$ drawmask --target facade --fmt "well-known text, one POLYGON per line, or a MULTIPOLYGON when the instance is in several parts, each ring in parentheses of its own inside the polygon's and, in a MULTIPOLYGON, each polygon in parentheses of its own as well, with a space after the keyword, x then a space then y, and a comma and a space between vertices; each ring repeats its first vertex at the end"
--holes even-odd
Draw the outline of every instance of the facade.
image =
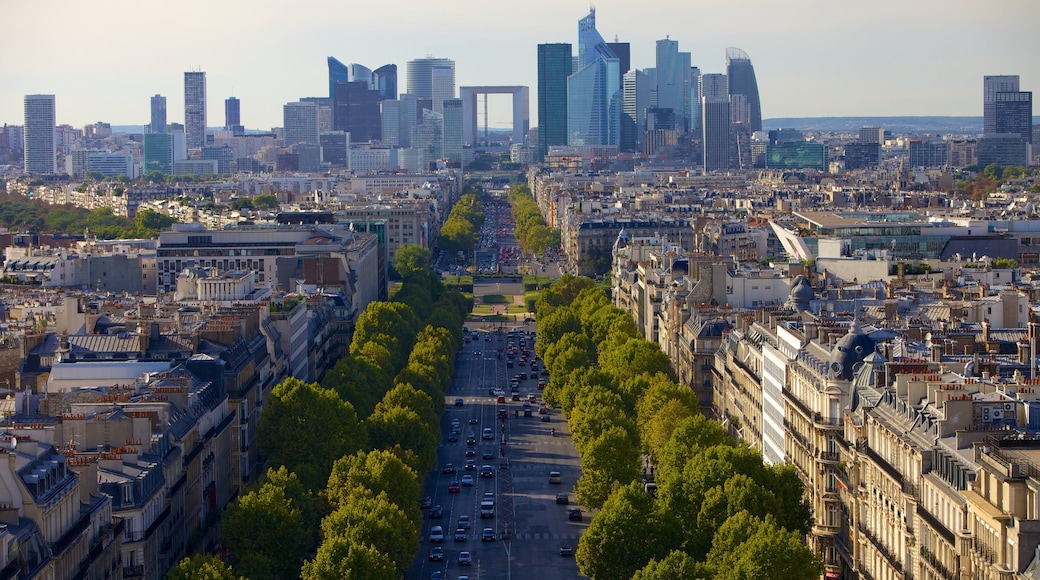
POLYGON ((821 171, 826 170, 826 146, 820 143, 800 142, 786 142, 767 146, 766 155, 766 167, 780 169, 815 169, 821 171))
POLYGON ((329 87, 329 99, 334 98, 334 89, 336 84, 349 82, 349 70, 347 66, 334 57, 330 56, 327 59, 329 87))
POLYGON ((115 177, 122 175, 132 179, 136 177, 134 168, 133 155, 127 153, 95 152, 90 154, 87 161, 87 170, 100 173, 106 177, 115 177))
POLYGON ((150 116, 149 133, 167 133, 167 127, 166 97, 158 94, 151 97, 150 104, 150 116))
POLYGON ((464 103, 462 99, 452 98, 444 100, 442 106, 443 112, 442 153, 445 160, 453 164, 461 164, 463 159, 464 127, 464 103))
POLYGON ((949 164, 951 167, 958 168, 976 164, 977 162, 977 141, 974 139, 954 139, 949 141, 949 164))
POLYGON ((380 113, 380 95, 378 91, 371 89, 367 81, 352 81, 335 84, 332 102, 333 130, 351 133, 351 142, 358 143, 381 140, 382 124, 380 113))
POLYGON ((572 46, 568 43, 538 44, 538 121, 539 135, 538 144, 539 160, 544 159, 551 145, 567 145, 567 79, 572 71, 572 46))
POLYGON ((185 134, 188 148, 200 148, 206 145, 207 116, 206 107, 206 72, 184 72, 184 88, 185 134))
POLYGON ((993 132, 999 134, 1016 134, 1032 143, 1032 92, 1026 91, 1000 92, 996 93, 993 105, 995 130, 993 132))
POLYGON ((643 135, 646 130, 646 119, 645 112, 648 108, 651 90, 649 78, 644 71, 634 69, 623 73, 623 110, 621 122, 619 150, 623 152, 640 152, 643 148, 643 135))
POLYGON ((869 144, 884 145, 884 129, 877 127, 871 127, 865 126, 860 128, 858 144, 869 144))
POLYGON ((431 99, 433 103, 433 110, 439 112, 443 99, 448 98, 454 98, 455 79, 454 81, 455 63, 453 59, 429 57, 407 61, 407 93, 422 99, 431 99))
POLYGON ((206 160, 213 160, 217 161, 217 173, 223 175, 229 175, 232 173, 233 165, 235 159, 234 150, 228 143, 220 146, 207 146, 202 148, 201 153, 201 159, 206 160))
POLYGON ((910 167, 945 167, 949 160, 949 147, 948 143, 944 141, 930 140, 925 141, 919 140, 911 140, 909 144, 909 163, 910 167))
POLYGON ((845 170, 851 170, 862 169, 877 166, 880 162, 880 156, 881 148, 879 144, 875 143, 849 143, 844 146, 844 150, 845 170))
POLYGON ((760 99, 754 69, 748 54, 738 48, 731 47, 726 50, 727 73, 728 81, 728 90, 730 95, 741 95, 745 97, 750 114, 750 132, 762 131, 762 120, 760 99))
POLYGON ((984 75, 983 115, 983 133, 997 133, 996 114, 996 109, 997 93, 1006 92, 1016 92, 1020 91, 1020 82, 1019 75, 984 75))
POLYGON ((398 96, 398 87, 397 64, 386 64, 373 71, 373 88, 378 91, 383 100, 396 100, 398 96))
POLYGON ((984 167, 991 164, 1005 166, 1009 165, 1016 166, 1029 166, 1029 144, 1027 139, 1016 133, 1010 134, 991 133, 982 135, 977 142, 977 164, 984 167))
POLYGON ((243 133, 243 129, 241 121, 240 108, 240 100, 233 96, 225 99, 225 129, 230 130, 237 134, 243 133))
POLYGON ((57 174, 55 95, 26 95, 24 101, 24 142, 23 147, 25 168, 25 172, 29 174, 57 174))
POLYGON ((655 63, 656 77, 656 91, 657 99, 656 108, 661 109, 672 109, 675 121, 675 129, 680 133, 685 133, 690 130, 689 113, 691 53, 679 51, 678 42, 668 39, 663 39, 656 42, 656 59, 655 63))
POLYGON ((317 104, 308 102, 293 102, 283 105, 283 143, 287 146, 295 145, 301 143, 319 145, 319 108, 317 104))
POLYGON ((174 156, 173 135, 166 133, 150 133, 143 136, 143 146, 144 160, 143 169, 144 173, 157 172, 168 174, 173 173, 174 156))
MULTIPOLYGON (((703 167, 706 172, 721 170, 726 170, 730 168, 730 148, 732 139, 730 102, 727 96, 704 95, 702 99, 701 107, 702 113, 702 133, 703 167)), ((723 75, 703 75, 702 79, 707 77, 723 75)))
POLYGON ((350 134, 342 131, 326 132, 320 135, 321 159, 323 163, 327 163, 337 168, 349 169, 350 153, 350 134))

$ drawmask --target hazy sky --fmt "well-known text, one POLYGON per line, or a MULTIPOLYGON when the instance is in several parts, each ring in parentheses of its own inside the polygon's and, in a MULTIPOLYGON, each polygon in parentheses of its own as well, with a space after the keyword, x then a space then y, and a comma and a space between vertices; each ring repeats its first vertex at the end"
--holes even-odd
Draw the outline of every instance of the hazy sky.
MULTIPOLYGON (((223 99, 232 95, 240 98, 242 122, 251 129, 282 125, 282 104, 306 96, 328 96, 326 56, 375 68, 391 62, 399 66, 399 91, 406 91, 406 61, 428 55, 455 59, 457 85, 529 85, 532 125, 537 125, 536 44, 569 41, 576 51, 577 21, 587 13, 590 4, 571 0, 532 0, 510 3, 492 0, 383 0, 181 0, 172 3, 149 0, 0 0, 5 51, 0 62, 0 123, 22 124, 24 94, 56 94, 58 123, 77 126, 102 120, 114 124, 146 124, 151 94, 166 95, 169 122, 183 122, 183 71, 200 69, 207 73, 208 125, 224 125, 223 99)), ((630 1, 606 0, 596 3, 597 27, 605 39, 630 42, 633 68, 653 67, 655 41, 670 36, 703 72, 725 72, 725 47, 738 46, 750 55, 757 75, 764 117, 938 115, 981 115, 983 74, 1020 74, 1022 89, 1040 93, 1040 0, 749 0, 726 2, 679 0, 630 1)), ((508 96, 491 97, 490 125, 510 125, 508 96)))

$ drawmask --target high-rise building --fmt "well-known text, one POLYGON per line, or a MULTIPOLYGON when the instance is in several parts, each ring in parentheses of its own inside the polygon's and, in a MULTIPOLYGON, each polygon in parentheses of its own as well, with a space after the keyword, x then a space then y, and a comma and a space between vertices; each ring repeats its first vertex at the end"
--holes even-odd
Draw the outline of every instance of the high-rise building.
POLYGON ((240 105, 240 100, 233 96, 225 99, 225 129, 232 130, 236 127, 241 126, 240 105))
POLYGON ((538 62, 538 124, 539 134, 538 145, 539 161, 543 160, 551 145, 567 145, 567 79, 572 71, 572 46, 568 43, 554 43, 552 44, 539 44, 537 48, 538 62))
POLYGON ((24 165, 26 174, 52 174, 57 173, 56 140, 55 132, 56 128, 55 95, 26 95, 24 99, 24 165))
POLYGON ((401 126, 402 124, 401 101, 397 100, 381 100, 380 105, 381 131, 381 140, 383 144, 389 147, 401 147, 401 126))
POLYGON ((397 64, 388 64, 380 67, 373 72, 373 88, 380 93, 381 99, 386 100, 396 100, 398 96, 397 64))
POLYGON ((150 116, 149 133, 167 133, 167 127, 166 97, 158 94, 151 97, 150 106, 150 116))
POLYGON ((617 57, 619 61, 619 69, 622 78, 618 80, 623 84, 623 80, 624 74, 628 72, 631 68, 631 52, 630 43, 624 42, 608 42, 607 45, 617 57))
POLYGON ((689 112, 691 55, 687 52, 680 52, 678 48, 678 42, 666 38, 656 42, 656 88, 657 100, 656 109, 671 109, 675 115, 676 123, 676 128, 680 133, 684 133, 692 126, 687 117, 689 112))
POLYGON ((750 123, 752 132, 762 130, 761 106, 755 73, 750 58, 742 49, 731 47, 726 50, 728 86, 729 94, 745 96, 750 112, 750 123))
POLYGON ((206 72, 184 72, 184 95, 185 129, 188 148, 200 148, 206 145, 207 114, 206 109, 206 72))
POLYGON ((701 101, 700 86, 700 80, 701 72, 699 67, 691 66, 689 73, 689 91, 687 97, 689 104, 688 111, 689 133, 698 137, 701 135, 701 118, 700 105, 701 101))
POLYGON ((348 67, 334 57, 330 56, 327 58, 329 82, 329 97, 331 100, 334 96, 334 88, 337 83, 345 83, 350 80, 348 67))
POLYGON ((910 167, 941 167, 946 166, 949 160, 949 146, 947 142, 940 140, 918 140, 916 139, 909 142, 909 151, 908 160, 910 167))
POLYGON ((442 154, 445 160, 454 164, 461 164, 463 152, 463 100, 459 98, 452 98, 443 101, 442 109, 443 113, 442 140, 442 154))
POLYGON ((603 39, 595 27, 595 10, 591 9, 588 15, 579 20, 578 69, 567 79, 567 119, 568 145, 582 146, 593 145, 617 145, 620 137, 620 132, 622 101, 620 60, 603 39))
POLYGON ((1029 144, 1025 137, 1018 134, 994 133, 987 133, 977 140, 977 165, 984 167, 991 164, 1005 166, 1029 166, 1029 144))
POLYGON ((454 77, 455 63, 452 59, 429 57, 410 61, 407 64, 407 93, 422 98, 433 100, 433 110, 439 112, 444 98, 455 98, 455 81, 454 77))
POLYGON ((332 107, 333 123, 333 130, 350 132, 352 143, 357 143, 381 140, 382 124, 380 113, 380 96, 379 92, 370 88, 368 83, 361 80, 335 84, 332 107))
POLYGON ((731 124, 731 116, 727 77, 721 74, 705 74, 700 77, 701 106, 702 116, 701 122, 702 132, 703 166, 705 171, 730 169, 731 124))
POLYGON ((884 129, 876 127, 865 126, 860 128, 858 143, 863 144, 869 144, 884 145, 884 129))
POLYGON ((174 166, 174 139, 172 134, 166 133, 152 133, 144 135, 143 149, 144 157, 144 173, 159 172, 163 174, 172 174, 174 166))
POLYGON ((643 134, 646 129, 646 117, 645 112, 648 108, 651 89, 648 76, 644 72, 637 69, 633 69, 626 72, 623 78, 623 109, 619 150, 623 152, 638 152, 642 150, 643 134))
POLYGON ((322 162, 328 163, 334 167, 341 168, 349 170, 350 134, 342 131, 333 131, 320 134, 321 156, 322 162))
POLYGON ((995 133, 1017 134, 1032 143, 1032 92, 1026 91, 1016 92, 999 92, 995 94, 994 113, 995 133))
POLYGON ((1004 92, 1018 92, 1020 89, 1020 80, 1018 75, 984 75, 983 125, 983 133, 997 133, 995 107, 997 93, 1004 92))
POLYGON ((287 146, 303 143, 318 145, 320 132, 319 127, 319 108, 316 103, 308 102, 291 102, 283 105, 283 142, 287 146))

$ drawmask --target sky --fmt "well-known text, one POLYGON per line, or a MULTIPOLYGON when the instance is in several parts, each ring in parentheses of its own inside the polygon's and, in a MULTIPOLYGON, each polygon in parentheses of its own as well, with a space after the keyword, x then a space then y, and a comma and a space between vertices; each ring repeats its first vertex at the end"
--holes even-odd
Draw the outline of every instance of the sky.
MULTIPOLYGON (((375 68, 390 63, 398 64, 400 93, 406 91, 406 61, 427 56, 450 58, 456 61, 456 85, 529 85, 531 126, 537 126, 537 44, 568 41, 577 49, 577 21, 588 13, 589 3, 570 0, 531 0, 509 3, 493 0, 398 0, 378 2, 331 0, 181 0, 172 3, 145 0, 0 0, 5 50, 0 59, 0 123, 22 125, 24 94, 56 94, 57 123, 78 127, 101 120, 118 126, 148 123, 150 95, 166 95, 169 122, 183 122, 183 71, 200 70, 207 72, 208 126, 224 124, 223 100, 230 95, 240 98, 242 122, 250 129, 282 126, 282 104, 308 96, 328 96, 326 56, 375 68)), ((725 48, 735 45, 749 54, 755 67, 764 118, 791 117, 935 115, 982 116, 982 75, 1019 74, 1022 90, 1033 90, 1040 101, 1040 0, 745 0, 738 2, 604 0, 595 4, 598 31, 609 41, 630 42, 633 68, 654 67, 655 40, 671 37, 704 73, 725 72, 725 48)), ((489 112, 491 127, 511 124, 509 97, 492 97, 489 112)))

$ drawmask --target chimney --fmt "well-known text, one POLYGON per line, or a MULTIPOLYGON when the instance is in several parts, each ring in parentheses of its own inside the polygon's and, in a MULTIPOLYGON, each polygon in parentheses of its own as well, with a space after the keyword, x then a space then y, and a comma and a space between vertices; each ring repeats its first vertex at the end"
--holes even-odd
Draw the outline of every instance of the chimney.
POLYGON ((942 362, 942 350, 943 346, 941 342, 935 341, 931 343, 931 362, 942 362))
POLYGON ((984 318, 981 324, 982 330, 982 340, 986 343, 990 342, 990 324, 988 318, 984 318))
POLYGON ((1020 341, 1017 343, 1018 349, 1018 362, 1024 364, 1030 363, 1031 357, 1031 344, 1027 341, 1020 341))

